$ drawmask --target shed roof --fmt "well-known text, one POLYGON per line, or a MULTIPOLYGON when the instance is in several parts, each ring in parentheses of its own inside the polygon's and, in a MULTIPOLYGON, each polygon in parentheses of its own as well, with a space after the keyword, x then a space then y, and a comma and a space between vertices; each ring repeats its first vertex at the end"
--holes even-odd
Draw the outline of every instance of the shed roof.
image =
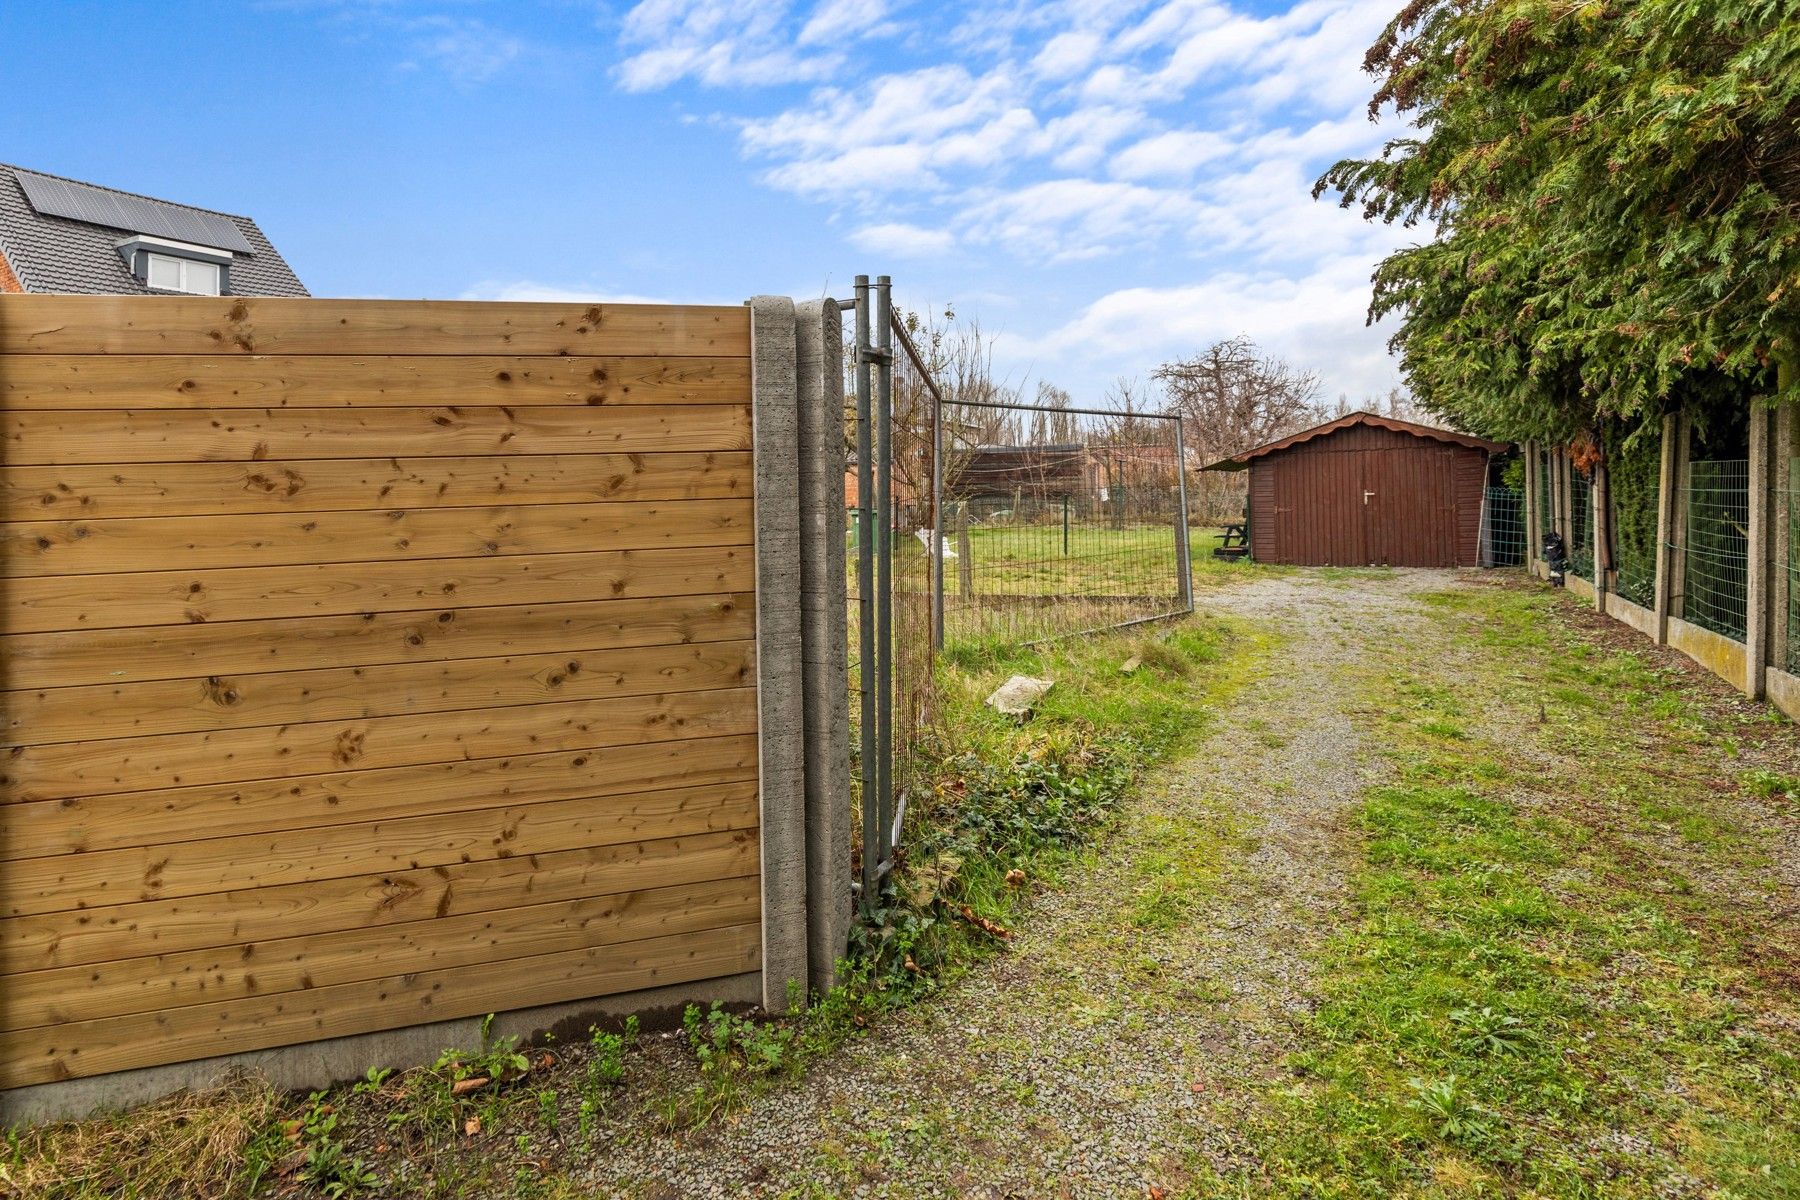
POLYGON ((1288 449, 1354 426, 1366 425, 1450 444, 1500 453, 1511 449, 1510 445, 1438 428, 1359 411, 1267 443, 1236 455, 1221 459, 1202 468, 1211 471, 1228 471, 1244 469, 1255 459, 1288 449))
POLYGON ((122 236, 136 233, 170 237, 171 230, 185 232, 185 239, 208 245, 221 241, 220 250, 231 254, 230 291, 237 295, 307 296, 305 287, 252 219, 59 178, 0 163, 0 249, 26 292, 92 294, 161 294, 133 276, 116 247, 122 236), (84 219, 59 214, 79 212, 84 219), (131 228, 148 224, 157 228, 131 228))

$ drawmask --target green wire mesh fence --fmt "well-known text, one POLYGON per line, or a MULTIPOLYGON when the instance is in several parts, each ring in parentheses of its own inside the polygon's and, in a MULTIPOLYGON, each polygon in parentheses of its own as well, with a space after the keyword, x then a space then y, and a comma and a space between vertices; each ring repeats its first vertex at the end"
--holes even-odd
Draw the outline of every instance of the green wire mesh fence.
POLYGON ((1595 564, 1596 558, 1593 531, 1592 487, 1588 477, 1572 469, 1569 490, 1570 502, 1569 525, 1571 535, 1568 549, 1569 573, 1591 582, 1595 580, 1595 564))
POLYGON ((1788 459, 1786 490, 1788 520, 1787 561, 1787 632, 1785 662, 1787 672, 1800 674, 1800 458, 1788 459))
MULTIPOLYGON (((1178 435, 1175 420, 1136 414, 963 403, 949 413, 942 498, 944 642, 947 648, 984 642, 1020 644, 1185 612, 1188 529, 1183 515, 1178 435)), ((929 533, 920 531, 905 550, 929 550, 929 533)))
POLYGON ((1633 480, 1634 487, 1621 486, 1622 477, 1612 476, 1611 498, 1613 515, 1613 551, 1616 574, 1614 589, 1621 597, 1647 608, 1655 605, 1656 545, 1656 517, 1660 501, 1660 486, 1653 473, 1647 481, 1633 480))
POLYGON ((1486 488, 1481 537, 1481 564, 1485 567, 1506 567, 1524 565, 1526 554, 1526 534, 1524 514, 1524 493, 1516 489, 1500 487, 1486 488))
MULTIPOLYGON (((1537 455, 1538 500, 1537 507, 1540 539, 1544 531, 1555 528, 1553 495, 1551 484, 1551 455, 1545 451, 1539 451, 1537 455)), ((1541 546, 1533 547, 1534 552, 1541 553, 1541 546)))
POLYGON ((1705 460, 1690 463, 1680 615, 1688 622, 1739 641, 1745 639, 1748 586, 1748 462, 1744 460, 1705 460))

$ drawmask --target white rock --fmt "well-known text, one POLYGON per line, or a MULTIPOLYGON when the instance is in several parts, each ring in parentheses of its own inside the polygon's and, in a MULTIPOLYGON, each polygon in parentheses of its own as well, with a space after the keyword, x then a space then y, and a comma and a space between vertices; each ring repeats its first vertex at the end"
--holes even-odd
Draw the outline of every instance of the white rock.
POLYGON ((988 697, 985 703, 1004 714, 1019 716, 1028 714, 1039 700, 1053 687, 1053 681, 1019 675, 1015 675, 988 697))

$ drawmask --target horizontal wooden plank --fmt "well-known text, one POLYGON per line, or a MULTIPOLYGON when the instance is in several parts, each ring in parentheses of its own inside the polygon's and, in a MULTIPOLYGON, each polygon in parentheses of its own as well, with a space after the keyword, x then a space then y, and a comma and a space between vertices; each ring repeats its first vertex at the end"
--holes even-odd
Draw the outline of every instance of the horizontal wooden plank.
POLYGON ((167 463, 365 458, 374 453, 403 458, 745 450, 749 446, 750 418, 748 405, 718 405, 533 408, 252 409, 227 412, 168 410, 100 410, 72 413, 37 410, 0 412, 0 448, 11 465, 167 463))
POLYGON ((757 874, 761 842, 753 828, 307 882, 27 916, 0 920, 0 976, 109 962, 113 960, 255 944, 280 938, 409 922, 672 885, 757 874))
POLYGON ((4 588, 4 629, 20 633, 412 610, 435 604, 466 606, 511 605, 598 599, 693 595, 751 590, 754 586, 752 556, 748 547, 596 552, 389 563, 337 564, 18 579, 4 588))
POLYGON ((576 651, 444 662, 233 675, 0 693, 0 745, 32 745, 438 712, 748 686, 754 681, 754 642, 734 641, 593 651, 576 651))
POLYGON ((742 450, 643 454, 554 454, 545 456, 287 460, 240 463, 189 463, 0 467, 0 520, 21 521, 437 508, 483 508, 497 505, 747 498, 751 495, 751 454, 742 450))
POLYGON ((663 598, 587 601, 519 606, 430 609, 293 619, 277 619, 43 633, 0 637, 5 682, 20 690, 300 669, 447 661, 453 659, 733 640, 754 636, 754 595, 743 592, 663 598))
POLYGON ((749 925, 514 959, 505 970, 475 971, 452 968, 242 1000, 62 1025, 0 1034, 0 1088, 8 1088, 506 1010, 565 1002, 753 971, 760 963, 759 926, 749 925))
POLYGON ((760 917, 758 878, 751 876, 577 898, 489 912, 435 917, 405 924, 364 927, 5 977, 5 1025, 12 1030, 154 1011, 164 1012, 177 1022, 179 1008, 326 987, 396 974, 454 968, 507 970, 519 958, 755 923, 760 917))
MULTIPOLYGON (((372 770, 342 771, 226 785, 201 785, 18 804, 7 808, 0 857, 25 858, 175 842, 200 836, 221 837, 589 797, 755 778, 758 759, 755 736, 734 735, 707 739, 656 742, 372 770)), ((8 885, 0 871, 0 896, 8 885)))
POLYGON ((8 865, 2 913, 15 916, 210 893, 497 858, 511 858, 583 847, 752 827, 757 823, 757 785, 749 781, 369 822, 20 860, 8 865))
POLYGON ((510 406, 749 403, 750 367, 746 357, 539 357, 480 355, 220 355, 12 355, 0 372, 0 405, 13 410, 167 408, 194 409, 458 406, 510 406))
POLYGON ((479 509, 444 509, 23 522, 0 524, 0 576, 28 577, 152 571, 178 561, 186 569, 499 556, 587 551, 751 544, 754 533, 753 506, 749 499, 532 505, 479 509))
POLYGON ((373 718, 13 747, 0 768, 0 804, 126 793, 155 789, 319 774, 346 768, 373 769, 566 750, 754 733, 757 727, 756 688, 738 687, 728 690, 696 691, 373 718))
POLYGON ((365 355, 369 354, 612 356, 748 356, 749 319, 746 307, 568 303, 260 298, 0 295, 0 354, 365 355))

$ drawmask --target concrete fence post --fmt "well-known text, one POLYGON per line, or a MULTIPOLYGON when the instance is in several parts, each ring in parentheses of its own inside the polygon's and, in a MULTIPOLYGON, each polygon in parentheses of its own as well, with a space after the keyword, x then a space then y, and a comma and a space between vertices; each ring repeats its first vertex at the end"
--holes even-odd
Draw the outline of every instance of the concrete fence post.
POLYGON ((787 1012, 790 986, 808 987, 808 908, 806 856, 805 735, 802 708, 804 681, 801 608, 800 444, 795 305, 788 297, 760 296, 750 300, 752 435, 755 529, 755 562, 761 862, 763 1007, 773 1013, 787 1012))
POLYGON ((1769 645, 1770 506, 1771 408, 1759 397, 1752 397, 1748 417, 1748 490, 1745 671, 1742 687, 1748 697, 1758 700, 1765 695, 1769 645))
POLYGON ((1611 585, 1611 570, 1613 563, 1611 548, 1611 531, 1608 466, 1602 463, 1595 467, 1590 492, 1590 527, 1594 566, 1594 609, 1602 614, 1606 612, 1606 595, 1611 585))
POLYGON ((1770 663, 1786 672, 1796 648, 1790 644, 1790 623, 1787 615, 1794 603, 1793 582, 1788 566, 1794 551, 1792 540, 1796 517, 1794 510, 1794 462, 1800 425, 1794 405, 1784 403, 1774 412, 1770 475, 1771 515, 1769 576, 1770 580, 1770 663))
POLYGON ((1662 419, 1654 588, 1655 641, 1660 645, 1667 645, 1675 582, 1674 526, 1679 480, 1678 458, 1681 438, 1679 413, 1666 413, 1662 419))
POLYGON ((1522 448, 1524 468, 1524 491, 1525 549, 1524 562, 1528 572, 1534 573, 1541 554, 1541 519, 1538 476, 1540 465, 1535 441, 1526 441, 1522 448))
POLYGON ((836 300, 802 302, 796 308, 797 387, 799 395, 799 450, 804 733, 808 975, 814 993, 828 991, 836 982, 836 964, 845 956, 852 916, 848 656, 844 408, 842 321, 836 300))

